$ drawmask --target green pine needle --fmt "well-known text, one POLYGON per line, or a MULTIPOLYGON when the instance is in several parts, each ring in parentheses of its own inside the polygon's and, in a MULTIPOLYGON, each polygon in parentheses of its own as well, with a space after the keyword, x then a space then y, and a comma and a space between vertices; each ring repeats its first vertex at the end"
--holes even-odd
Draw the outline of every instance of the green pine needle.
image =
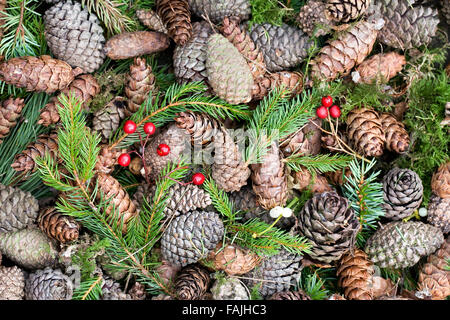
POLYGON ((303 156, 300 154, 294 154, 282 160, 293 170, 297 172, 302 170, 302 168, 305 168, 312 173, 317 173, 321 174, 327 172, 336 171, 347 167, 352 159, 352 157, 350 156, 339 154, 321 154, 313 156, 303 156))

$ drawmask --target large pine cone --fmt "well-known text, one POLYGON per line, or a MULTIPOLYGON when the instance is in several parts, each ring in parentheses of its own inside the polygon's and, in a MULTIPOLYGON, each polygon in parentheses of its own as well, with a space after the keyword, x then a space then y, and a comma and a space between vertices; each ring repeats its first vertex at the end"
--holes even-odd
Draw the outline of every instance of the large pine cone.
POLYGON ((204 269, 197 265, 191 265, 181 270, 179 275, 176 280, 174 286, 175 292, 176 290, 176 295, 179 300, 200 300, 202 296, 206 293, 209 287, 210 283, 210 277, 208 272, 204 269))
POLYGON ((395 52, 391 52, 387 53, 383 53, 377 54, 365 60, 356 68, 356 72, 351 74, 353 79, 356 83, 363 83, 370 84, 376 82, 387 83, 391 79, 397 75, 402 69, 406 62, 405 56, 399 54, 395 52))
POLYGON ((3 141, 3 138, 7 136, 11 129, 15 126, 24 106, 25 106, 24 99, 20 98, 12 98, 12 97, 0 103, 0 145, 3 141))
POLYGON ((326 5, 326 9, 329 15, 336 21, 344 23, 357 18, 364 14, 368 8, 371 0, 328 0, 326 5))
POLYGON ((206 63, 208 38, 213 32, 211 27, 207 21, 193 23, 193 34, 190 40, 184 46, 176 46, 173 58, 174 72, 178 83, 183 84, 196 81, 205 81, 206 83, 207 78, 206 63))
POLYGON ((224 37, 218 34, 214 34, 209 37, 207 47, 206 69, 209 83, 217 96, 232 104, 248 103, 252 97, 251 93, 254 82, 252 74, 246 60, 239 52, 237 48, 224 37))
POLYGON ((22 300, 25 294, 24 290, 25 286, 25 278, 24 273, 21 269, 16 266, 10 267, 0 267, 0 300, 22 300))
POLYGON ((299 216, 298 232, 310 240, 313 245, 310 255, 312 258, 325 263, 330 263, 340 259, 343 254, 350 248, 354 246, 357 234, 360 228, 358 219, 348 200, 334 192, 323 192, 325 193, 315 194, 312 199, 308 200, 304 206, 299 216))
POLYGON ((127 76, 127 82, 125 88, 125 93, 128 98, 127 110, 131 113, 137 112, 138 110, 148 97, 150 95, 155 95, 157 90, 155 83, 156 79, 152 71, 151 66, 147 64, 145 59, 139 57, 134 59, 134 62, 130 66, 130 70, 127 76))
POLYGON ((158 15, 160 16, 166 27, 168 31, 168 35, 174 40, 177 45, 183 45, 189 40, 192 35, 191 15, 188 0, 156 0, 156 6, 158 15))
POLYGON ((163 33, 167 33, 168 32, 160 16, 154 11, 150 9, 144 9, 140 10, 136 10, 136 15, 142 24, 149 28, 149 29, 163 33))
POLYGON ((39 57, 29 56, 18 57, 10 59, 0 64, 0 80, 20 88, 24 88, 28 91, 43 92, 50 94, 56 91, 65 89, 81 71, 77 69, 73 70, 71 66, 65 62, 57 59, 54 59, 47 55, 44 55, 39 57))
POLYGON ((427 218, 427 222, 431 224, 436 227, 440 228, 444 234, 450 233, 450 198, 441 198, 433 194, 432 194, 429 201, 427 218))
POLYGON ((326 3, 321 0, 310 0, 301 8, 296 20, 298 26, 306 33, 310 36, 320 36, 329 33, 331 29, 335 24, 331 17, 326 9, 326 3))
POLYGON ((388 113, 381 113, 380 117, 382 129, 385 135, 385 143, 386 147, 389 151, 393 151, 401 154, 407 151, 409 147, 410 141, 408 132, 407 132, 403 123, 399 121, 392 115, 388 113))
POLYGON ((254 85, 252 91, 252 100, 260 100, 269 94, 269 92, 276 88, 283 88, 290 91, 291 95, 295 96, 300 93, 303 89, 303 75, 299 72, 280 71, 280 72, 271 73, 267 73, 254 81, 254 85))
POLYGON ((277 292, 288 290, 292 285, 297 283, 300 276, 300 273, 302 256, 290 253, 283 249, 280 253, 266 258, 262 261, 261 265, 243 276, 245 283, 250 290, 256 286, 259 292, 263 297, 267 297, 277 292))
POLYGON ((79 67, 89 73, 96 71, 102 65, 105 58, 104 47, 105 41, 103 30, 97 17, 93 13, 89 13, 85 7, 83 10, 80 3, 69 0, 55 5, 46 11, 44 17, 45 29, 44 33, 49 47, 55 57, 68 63, 73 67, 79 67))
POLYGON ((450 272, 448 269, 448 261, 450 258, 450 238, 449 236, 439 249, 433 254, 429 256, 426 264, 422 268, 419 274, 418 289, 421 291, 425 291, 430 294, 433 300, 445 300, 450 294, 450 272))
POLYGON ((213 250, 222 239, 224 231, 224 226, 218 214, 213 212, 193 211, 186 214, 176 217, 167 228, 161 239, 161 252, 164 259, 175 265, 184 267, 189 264, 194 263, 208 255, 210 250, 213 250))
POLYGON ((233 245, 226 245, 224 248, 220 242, 215 250, 210 252, 210 258, 214 263, 214 268, 217 270, 222 270, 229 275, 241 275, 251 271, 253 269, 261 262, 261 259, 255 254, 249 250, 244 249, 233 245))
POLYGON ((39 207, 38 201, 28 192, 22 191, 21 189, 7 186, 0 184, 0 234, 2 233, 16 231, 24 229, 28 226, 33 225, 37 219, 39 207))
POLYGON ((414 265, 419 261, 421 257, 429 255, 438 249, 440 245, 444 242, 444 238, 442 232, 436 227, 420 222, 390 222, 379 228, 368 240, 366 244, 365 251, 372 262, 382 268, 392 268, 399 269, 409 267, 414 265))
POLYGON ((193 13, 199 17, 203 18, 205 16, 210 19, 213 23, 218 24, 222 22, 225 17, 235 16, 239 18, 244 21, 249 19, 251 13, 250 0, 188 0, 190 6, 193 13))
POLYGON ((442 198, 450 198, 450 161, 447 162, 442 164, 441 164, 437 171, 433 174, 431 184, 432 191, 437 195, 442 198))
POLYGON ((101 134, 103 140, 109 139, 114 132, 118 129, 121 123, 125 118, 126 114, 126 100, 122 97, 116 97, 108 103, 104 108, 99 110, 94 113, 93 122, 93 129, 101 134))
POLYGON ((385 135, 382 129, 382 126, 380 118, 378 114, 375 110, 364 108, 356 108, 349 112, 346 120, 348 137, 358 153, 364 156, 371 156, 378 157, 382 155, 384 150, 385 135))
POLYGON ((423 191, 423 187, 421 179, 414 171, 408 169, 392 168, 383 178, 383 194, 384 202, 383 207, 385 211, 385 217, 394 220, 399 220, 407 217, 413 213, 417 209, 418 209, 422 201, 423 191))
POLYGON ((298 290, 300 291, 288 291, 278 292, 272 295, 268 300, 313 300, 302 290, 298 290))
POLYGON ((38 219, 38 223, 39 227, 45 234, 51 238, 55 239, 62 243, 73 241, 78 239, 80 226, 73 217, 65 215, 59 213, 55 207, 49 207, 41 210, 38 219))
POLYGON ((217 133, 220 129, 220 123, 215 119, 204 113, 199 113, 188 111, 179 113, 174 120, 179 128, 184 129, 192 136, 192 145, 205 145, 210 143, 214 138, 217 133))
POLYGON ((71 300, 73 292, 73 285, 71 279, 58 269, 54 270, 50 268, 46 268, 43 270, 39 270, 34 273, 30 274, 26 281, 25 292, 25 300, 71 300))
POLYGON ((281 26, 272 25, 268 23, 262 24, 255 24, 252 28, 250 36, 263 54, 268 71, 272 72, 281 71, 294 67, 301 63, 308 55, 307 51, 313 44, 309 37, 303 31, 298 28, 284 24, 281 26))
POLYGON ((7 257, 22 267, 29 269, 36 269, 53 266, 56 262, 58 253, 53 242, 40 230, 36 228, 29 228, 18 231, 0 234, 0 251, 7 257))
POLYGON ((322 124, 322 120, 316 117, 298 130, 285 138, 280 142, 280 148, 286 158, 287 157, 293 154, 303 155, 304 156, 316 155, 320 153, 321 147, 321 133, 320 128, 322 124))
POLYGON ((227 278, 216 280, 211 288, 212 298, 214 300, 249 300, 248 289, 236 278, 227 277, 227 278))

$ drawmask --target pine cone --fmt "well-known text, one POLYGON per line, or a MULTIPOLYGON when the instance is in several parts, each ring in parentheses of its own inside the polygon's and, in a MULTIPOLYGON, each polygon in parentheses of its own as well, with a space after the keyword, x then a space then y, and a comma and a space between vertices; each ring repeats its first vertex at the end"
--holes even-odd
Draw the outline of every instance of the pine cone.
POLYGON ((154 11, 150 9, 145 9, 143 10, 136 10, 136 15, 140 21, 140 22, 151 30, 152 30, 167 34, 167 29, 164 24, 160 16, 154 11))
POLYGON ((131 296, 129 294, 125 294, 122 290, 119 283, 116 282, 112 279, 108 277, 103 278, 102 291, 102 300, 111 300, 115 301, 120 300, 133 300, 131 296))
POLYGON ((21 189, 7 186, 0 184, 0 234, 2 233, 16 231, 24 229, 28 226, 33 225, 37 219, 39 207, 38 201, 28 192, 22 191, 21 189))
MULTIPOLYGON (((16 121, 20 116, 21 112, 25 105, 24 99, 20 98, 12 98, 12 97, 2 102, 1 104, 0 111, 0 144, 3 142, 3 138, 7 136, 11 129, 16 125, 17 121, 16 121)), ((1 36, 0 39, 1 42, 1 36)))
POLYGON ((437 195, 442 198, 450 198, 450 161, 447 162, 442 164, 441 164, 437 171, 433 174, 431 184, 432 191, 437 195))
POLYGON ((243 284, 239 280, 239 279, 229 277, 220 280, 216 280, 211 288, 212 296, 212 300, 250 300, 248 295, 247 290, 243 284))
POLYGON ((41 210, 38 219, 38 223, 39 227, 45 234, 51 238, 55 239, 62 243, 73 241, 78 239, 80 226, 73 217, 61 214, 53 207, 49 207, 41 210))
POLYGON ((176 266, 168 262, 167 260, 161 259, 161 263, 156 269, 156 271, 163 283, 169 286, 172 286, 177 275, 181 268, 180 266, 176 266))
POLYGON ((25 294, 24 290, 25 284, 25 278, 24 273, 21 269, 16 266, 10 267, 0 267, 0 300, 23 300, 25 294))
POLYGON ((131 288, 128 293, 134 301, 135 300, 145 300, 147 295, 146 293, 145 286, 139 282, 135 282, 133 286, 131 288))
POLYGON ((214 261, 214 266, 215 270, 223 270, 226 274, 231 275, 241 275, 251 271, 261 262, 261 259, 255 254, 249 250, 244 249, 233 245, 227 245, 223 248, 222 243, 219 243, 214 251, 211 251, 210 255, 210 259, 214 261))
POLYGON ((251 5, 249 0, 188 0, 191 9, 193 13, 199 17, 203 18, 203 16, 208 17, 213 23, 218 24, 222 22, 225 17, 235 16, 239 18, 244 21, 249 19, 251 12, 251 5))
POLYGON ((378 157, 383 154, 385 139, 385 135, 382 129, 382 125, 380 117, 376 111, 366 108, 356 108, 349 112, 346 122, 347 124, 347 134, 349 139, 356 149, 357 152, 364 156, 372 157, 378 157))
POLYGON ((4 31, 3 29, 4 23, 5 25, 4 19, 6 10, 5 10, 7 5, 7 1, 5 0, 0 0, 0 36, 0 43, 2 40, 4 31))
POLYGON ((288 291, 278 292, 272 295, 268 300, 313 300, 302 290, 298 290, 300 291, 288 291))
POLYGON ((217 133, 214 139, 214 145, 215 149, 214 162, 212 166, 212 176, 219 188, 227 192, 235 191, 239 191, 241 187, 247 184, 247 181, 250 175, 250 170, 246 164, 242 160, 242 156, 238 146, 233 140, 233 137, 224 129, 223 129, 217 133))
POLYGON ((338 294, 333 294, 327 299, 330 300, 348 300, 346 299, 340 295, 338 294))
POLYGON ((147 64, 145 59, 139 57, 135 58, 133 64, 130 65, 130 71, 127 77, 127 82, 125 88, 125 93, 128 98, 127 110, 131 113, 136 113, 149 95, 155 95, 157 91, 154 73, 153 75, 151 66, 147 64))
POLYGON ((56 91, 65 89, 81 71, 77 69, 73 70, 71 66, 65 62, 57 59, 54 59, 47 55, 38 57, 30 56, 16 57, 0 63, 0 81, 13 85, 19 88, 24 88, 28 91, 43 92, 50 94, 56 91))
POLYGON ((440 0, 441 4, 441 12, 443 17, 448 25, 450 25, 450 2, 446 0, 440 0))
POLYGON ((268 23, 262 24, 254 24, 250 36, 262 53, 267 67, 267 70, 271 72, 282 71, 298 65, 308 56, 307 52, 313 43, 307 35, 303 33, 303 31, 295 27, 284 24, 281 26, 272 25, 268 23))
POLYGON ((385 217, 394 220, 399 220, 407 217, 413 213, 417 209, 418 209, 422 201, 423 195, 423 188, 421 179, 414 171, 407 169, 392 168, 383 178, 383 194, 384 202, 383 206, 385 213, 385 217))
POLYGON ((267 96, 272 89, 284 87, 285 89, 290 90, 292 95, 296 95, 300 93, 303 89, 303 75, 298 72, 280 71, 282 72, 268 73, 260 77, 254 81, 252 92, 252 100, 260 100, 267 96))
POLYGON ((211 117, 205 113, 201 113, 188 111, 178 113, 176 118, 174 119, 180 129, 185 129, 192 136, 192 145, 206 145, 210 143, 214 138, 217 133, 220 129, 220 123, 215 119, 211 117))
POLYGON ((105 174, 109 174, 114 170, 114 166, 118 164, 118 159, 120 155, 127 151, 114 148, 112 150, 109 145, 105 144, 106 145, 100 145, 100 151, 97 157, 97 161, 95 167, 96 172, 100 172, 105 174))
POLYGON ((249 289, 257 287, 259 292, 263 297, 267 297, 277 292, 288 290, 292 285, 297 283, 300 276, 300 272, 302 256, 293 254, 288 252, 283 249, 278 254, 268 257, 262 261, 261 265, 250 272, 244 275, 244 281, 249 289))
POLYGON ((121 123, 125 118, 126 114, 127 102, 123 97, 116 97, 108 103, 104 108, 99 110, 94 113, 93 122, 93 129, 101 134, 104 140, 108 140, 111 136, 119 127, 121 123))
POLYGON ((251 187, 246 186, 237 191, 233 192, 228 195, 231 202, 235 211, 244 211, 247 213, 255 214, 253 215, 257 216, 265 211, 258 205, 256 200, 256 196, 254 192, 251 187))
POLYGON ((56 262, 57 256, 58 254, 53 243, 43 232, 36 228, 23 229, 23 230, 0 234, 0 251, 8 258, 22 267, 29 269, 35 269, 53 266, 56 262))
POLYGON ((304 155, 302 156, 316 155, 320 153, 321 147, 321 132, 319 128, 322 126, 322 120, 318 118, 315 118, 302 127, 294 133, 288 136, 280 141, 280 148, 286 158, 287 157, 293 154, 304 155))
POLYGON ((48 153, 52 158, 58 162, 61 160, 58 157, 58 136, 55 132, 50 134, 43 134, 37 137, 37 139, 35 142, 31 142, 22 153, 16 155, 13 162, 11 166, 15 171, 26 173, 35 172, 37 168, 35 161, 36 157, 44 157, 48 153))
POLYGON ((450 256, 450 238, 448 237, 443 243, 441 247, 433 254, 428 257, 427 262, 421 269, 419 276, 418 287, 419 291, 425 291, 431 294, 432 300, 445 300, 450 294, 450 272, 447 267, 450 256))
POLYGON ((335 23, 334 22, 329 15, 329 13, 326 9, 326 4, 321 0, 309 0, 305 5, 301 7, 300 11, 296 19, 297 24, 302 30, 310 36, 319 36, 324 35, 330 32, 335 23))
POLYGON ((200 300, 201 296, 205 294, 210 284, 210 277, 208 272, 204 269, 197 265, 191 265, 181 270, 181 271, 175 282, 174 286, 177 296, 178 300, 200 300))
POLYGON ((73 96, 82 103, 86 110, 89 103, 93 97, 100 93, 100 87, 96 79, 92 75, 84 74, 77 77, 67 88, 63 89, 59 95, 52 97, 48 103, 44 107, 41 111, 40 118, 37 123, 46 126, 60 122, 60 117, 58 109, 65 106, 58 101, 63 93, 67 97, 73 96))
POLYGON ((303 170, 295 172, 291 172, 291 176, 293 176, 292 187, 288 181, 288 188, 292 188, 296 189, 300 191, 309 190, 315 193, 322 193, 327 191, 331 191, 333 190, 324 176, 316 174, 312 175, 310 171, 305 168, 301 168, 303 170))
POLYGON ((224 231, 224 226, 217 213, 212 212, 200 211, 192 211, 174 218, 166 230, 161 239, 161 251, 163 259, 177 266, 186 266, 208 256, 210 250, 213 250, 222 238, 224 231))
POLYGON ((432 194, 429 201, 427 218, 427 222, 432 225, 441 229, 444 234, 450 233, 450 198, 441 198, 433 194, 432 194))
POLYGON ((335 192, 326 192, 319 194, 315 194, 312 199, 307 201, 299 215, 299 219, 298 230, 294 230, 311 241, 312 245, 310 257, 324 263, 329 263, 339 260, 346 251, 354 246, 357 234, 360 228, 359 222, 349 202, 346 198, 340 196, 335 192))
POLYGON ((207 47, 206 69, 209 83, 216 95, 232 104, 248 103, 251 99, 251 93, 254 82, 251 71, 244 57, 239 52, 237 48, 224 37, 218 34, 214 34, 209 37, 207 47))
POLYGON ((250 37, 248 33, 244 28, 239 25, 239 18, 235 17, 225 17, 223 21, 223 25, 221 29, 222 34, 232 43, 245 58, 249 66, 254 79, 257 79, 262 76, 266 73, 266 68, 263 55, 262 53, 250 37))
POLYGON ((202 81, 207 82, 206 60, 208 37, 214 32, 207 21, 193 23, 193 34, 189 41, 184 46, 176 46, 173 57, 174 72, 178 83, 184 84, 196 81, 202 81))
POLYGON ((168 35, 174 40, 177 45, 183 45, 189 40, 192 35, 191 15, 190 10, 189 4, 187 0, 157 0, 156 3, 157 12, 166 26, 168 31, 168 35))
POLYGON ((427 256, 437 250, 444 241, 443 233, 436 227, 420 222, 390 222, 379 228, 368 240, 366 244, 365 251, 372 262, 382 268, 392 268, 399 269, 409 267, 414 265, 419 261, 422 256, 427 256))
POLYGON ((343 23, 348 22, 357 18, 364 14, 368 8, 371 0, 327 0, 326 9, 329 15, 336 21, 343 23))
POLYGON ((79 67, 86 72, 91 73, 95 71, 102 65, 105 58, 104 48, 105 40, 102 28, 98 19, 95 14, 89 13, 86 8, 82 8, 80 3, 70 1, 60 2, 46 11, 44 15, 45 30, 44 32, 47 43, 51 51, 55 57, 64 61, 74 67, 79 67))
POLYGON ((401 154, 407 151, 409 147, 410 142, 409 135, 405 128, 403 123, 399 121, 392 115, 388 113, 381 113, 380 118, 382 127, 385 137, 385 143, 386 147, 389 151, 393 151, 401 154))
POLYGON ((73 292, 73 284, 69 277, 62 273, 60 269, 53 270, 50 268, 46 268, 43 270, 39 270, 34 273, 32 273, 26 281, 25 290, 25 300, 71 300, 73 292))
POLYGON ((391 52, 387 53, 383 53, 377 54, 363 61, 356 69, 352 76, 353 81, 357 83, 363 83, 370 84, 376 82, 387 83, 401 71, 403 67, 406 63, 405 56, 399 54, 395 52, 391 52))
POLYGON ((374 44, 378 33, 377 29, 379 26, 367 21, 360 21, 337 38, 322 48, 317 56, 311 63, 311 77, 319 81, 332 81, 338 77, 347 75, 355 65, 360 65, 372 50, 374 44))
MULTIPOLYGON (((141 175, 141 171, 143 168, 143 162, 142 160, 138 155, 131 160, 129 167, 129 169, 132 174, 140 176, 141 175)), ((147 169, 149 170, 148 167, 147 169)))
POLYGON ((343 185, 346 181, 346 179, 344 179, 344 176, 348 178, 351 176, 351 171, 349 167, 347 167, 343 170, 339 170, 332 172, 328 172, 324 173, 325 177, 328 178, 331 183, 335 185, 343 185))
POLYGON ((281 161, 279 146, 274 142, 273 142, 263 159, 262 163, 255 164, 251 165, 252 173, 251 177, 253 182, 252 186, 257 198, 258 203, 264 208, 268 210, 277 206, 284 206, 286 203, 288 194, 287 185, 287 179, 284 172, 285 168, 284 162, 281 161))

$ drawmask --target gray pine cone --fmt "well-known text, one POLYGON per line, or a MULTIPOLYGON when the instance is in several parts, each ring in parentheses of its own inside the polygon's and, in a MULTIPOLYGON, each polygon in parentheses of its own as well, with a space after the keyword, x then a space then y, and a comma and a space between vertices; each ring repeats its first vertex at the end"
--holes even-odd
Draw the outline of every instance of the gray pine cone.
POLYGON ((108 103, 104 108, 99 110, 94 113, 93 122, 93 129, 101 134, 104 141, 108 140, 111 136, 119 127, 122 121, 126 115, 126 99, 122 97, 116 97, 108 103))
POLYGON ((73 292, 73 285, 71 279, 58 269, 54 270, 50 268, 46 268, 43 270, 39 270, 29 275, 28 279, 26 280, 25 291, 25 300, 71 300, 73 292))
POLYGON ((429 202, 427 216, 427 222, 432 225, 436 227, 440 228, 443 233, 446 234, 450 232, 450 198, 441 198, 434 194, 432 194, 429 202))
POLYGON ((228 278, 216 280, 213 285, 211 289, 212 297, 215 300, 249 300, 249 294, 246 288, 238 279, 230 277, 226 277, 228 278))
POLYGON ((163 259, 175 265, 184 267, 189 264, 194 263, 203 258, 207 257, 208 253, 215 248, 217 244, 221 241, 224 233, 224 226, 218 214, 213 212, 197 211, 193 211, 183 215, 179 216, 172 220, 162 237, 161 242, 161 251, 163 259))
POLYGON ((330 32, 332 27, 334 23, 327 13, 326 6, 325 2, 321 0, 309 0, 301 9, 296 19, 297 25, 306 33, 310 36, 314 35, 319 36, 324 35, 330 32))
POLYGON ((0 300, 23 300, 25 293, 24 294, 25 281, 24 274, 22 270, 16 266, 11 267, 0 267, 0 300))
POLYGON ((239 18, 242 20, 248 20, 251 13, 250 2, 249 0, 189 0, 190 9, 196 16, 201 17, 204 15, 208 17, 213 23, 217 24, 222 22, 225 17, 234 16, 239 18))
POLYGON ((409 216, 417 209, 418 209, 422 201, 423 191, 422 181, 415 171, 408 169, 392 168, 383 178, 383 194, 384 202, 383 207, 385 211, 385 217, 394 220, 399 220, 409 216))
POLYGON ((108 277, 105 277, 104 280, 102 287, 102 300, 133 300, 131 296, 127 294, 121 289, 120 284, 116 282, 108 277))

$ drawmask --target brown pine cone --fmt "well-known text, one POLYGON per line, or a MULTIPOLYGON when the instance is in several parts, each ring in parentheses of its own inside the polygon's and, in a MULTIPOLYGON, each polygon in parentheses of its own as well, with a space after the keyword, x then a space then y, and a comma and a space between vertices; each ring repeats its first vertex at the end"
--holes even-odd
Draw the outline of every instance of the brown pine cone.
POLYGON ((408 133, 405 128, 403 122, 397 121, 395 117, 388 113, 381 113, 380 118, 382 127, 385 137, 385 143, 386 147, 389 151, 393 151, 401 154, 402 153, 406 152, 409 147, 410 141, 408 133))
POLYGON ((290 90, 292 95, 296 95, 300 93, 303 89, 303 75, 299 72, 279 71, 281 72, 277 72, 269 74, 268 73, 255 79, 254 84, 252 90, 252 100, 260 100, 267 96, 272 89, 284 87, 286 89, 290 90))
POLYGON ((125 98, 119 96, 112 99, 104 108, 99 110, 94 113, 93 124, 93 129, 101 134, 103 142, 104 141, 108 140, 111 136, 119 127, 123 119, 125 119, 127 111, 127 102, 125 98))
POLYGON ((150 9, 145 9, 143 10, 138 10, 136 11, 136 15, 142 24, 149 28, 149 29, 163 33, 167 33, 168 32, 160 16, 154 11, 150 9))
POLYGON ((177 278, 174 285, 177 297, 180 300, 199 300, 206 292, 210 284, 210 278, 209 274, 206 270, 195 264, 194 265, 190 265, 181 270, 180 274, 177 278))
POLYGON ((28 91, 43 92, 50 94, 56 91, 65 89, 82 70, 78 68, 74 69, 67 63, 58 59, 54 59, 47 55, 44 55, 39 57, 29 56, 18 57, 7 60, 0 64, 0 80, 20 88, 24 88, 28 91))
POLYGON ((177 45, 183 45, 189 40, 192 35, 191 15, 188 0, 157 0, 156 3, 157 12, 166 26, 168 31, 168 35, 174 40, 177 45))
POLYGON ((299 289, 299 291, 289 291, 277 292, 267 299, 269 300, 312 300, 304 291, 299 289))
POLYGON ((145 300, 146 298, 146 293, 145 286, 139 282, 135 282, 133 286, 131 288, 128 293, 132 298, 134 300, 145 300))
POLYGON ((310 36, 319 36, 324 35, 330 32, 335 23, 334 22, 329 15, 329 13, 326 9, 326 4, 321 0, 309 0, 301 9, 296 19, 296 22, 301 29, 310 36))
POLYGON ((437 195, 442 198, 447 199, 445 198, 450 198, 450 161, 447 162, 442 164, 434 174, 433 173, 431 184, 432 191, 437 195))
MULTIPOLYGON (((141 158, 137 156, 138 157, 134 157, 131 161, 129 167, 130 172, 134 174, 135 175, 141 175, 141 171, 143 168, 143 162, 141 158)), ((149 168, 146 169, 149 170, 149 168)))
POLYGON ((46 153, 49 153, 51 157, 59 162, 58 155, 58 137, 56 133, 52 133, 50 134, 43 134, 39 136, 35 142, 31 142, 22 153, 16 155, 13 162, 11 166, 15 171, 26 173, 31 172, 35 172, 37 168, 36 166, 35 159, 38 157, 44 157, 46 153))
POLYGON ((4 29, 3 31, 4 22, 3 20, 5 16, 5 11, 7 3, 7 1, 5 0, 0 0, 0 43, 3 37, 3 35, 4 29))
POLYGON ((326 9, 328 14, 336 21, 344 23, 355 19, 365 13, 369 6, 371 0, 327 0, 326 9))
POLYGON ((209 258, 214 261, 214 268, 217 270, 222 270, 229 275, 241 275, 251 271, 261 262, 261 258, 249 250, 244 249, 233 245, 227 245, 223 248, 222 243, 219 243, 216 248, 216 250, 211 251, 209 258))
POLYGON ((145 59, 139 57, 135 58, 133 64, 130 65, 130 71, 127 77, 127 82, 125 88, 125 93, 128 98, 128 103, 127 108, 130 113, 134 113, 138 111, 142 104, 147 99, 149 95, 155 95, 157 90, 156 88, 155 79, 151 66, 147 64, 145 59))
POLYGON ((351 175, 351 171, 349 167, 344 168, 344 172, 342 169, 332 172, 331 171, 329 172, 324 173, 325 177, 328 178, 331 183, 335 185, 343 185, 345 181, 344 178, 344 174, 346 177, 350 177, 351 175))
POLYGON ((318 118, 315 118, 302 127, 294 133, 288 136, 280 141, 280 148, 282 151, 284 156, 287 157, 293 154, 303 155, 305 156, 312 155, 316 155, 320 153, 321 145, 321 133, 320 128, 322 124, 322 120, 318 118))
POLYGON ((60 119, 58 108, 60 108, 64 106, 58 101, 62 94, 68 97, 74 95, 78 100, 82 102, 84 108, 86 109, 88 104, 92 99, 95 96, 100 93, 100 87, 96 79, 92 75, 88 74, 84 74, 79 76, 66 88, 57 96, 52 97, 48 103, 44 107, 41 111, 40 118, 37 123, 44 126, 48 126, 52 124, 58 123, 60 119))
MULTIPOLYGON (((11 128, 12 128, 16 125, 16 121, 19 117, 24 106, 25 106, 24 99, 20 98, 15 98, 15 99, 11 97, 1 103, 0 112, 0 145, 3 141, 3 138, 7 136, 11 128)), ((1 7, 0 10, 1 12, 1 7)))
POLYGON ((95 170, 98 172, 102 173, 109 174, 114 170, 114 166, 118 164, 118 159, 121 154, 126 152, 125 148, 124 150, 114 148, 112 149, 108 146, 110 145, 105 144, 100 146, 100 151, 97 157, 97 161, 95 166, 95 170))
POLYGON ((73 217, 65 215, 59 213, 55 207, 48 207, 41 210, 37 222, 40 229, 51 238, 55 239, 62 243, 70 242, 78 239, 80 226, 73 217))
POLYGON ((161 259, 161 263, 155 270, 164 284, 168 286, 173 284, 177 274, 180 271, 181 267, 170 263, 167 260, 161 259))
POLYGON ((299 190, 299 191, 310 190, 314 193, 322 193, 328 191, 333 191, 327 180, 324 176, 317 174, 314 176, 310 173, 311 172, 304 167, 302 171, 290 172, 293 177, 293 183, 292 188, 299 190))
POLYGON ((209 144, 220 129, 220 123, 215 119, 204 113, 201 113, 188 111, 178 113, 174 120, 177 124, 180 129, 185 129, 191 135, 192 139, 192 144, 196 145, 200 144, 205 145, 209 144))
POLYGON ((391 79, 397 75, 402 69, 406 62, 405 56, 399 54, 395 52, 391 52, 387 53, 383 53, 377 54, 369 58, 364 61, 356 68, 356 72, 352 73, 352 78, 355 83, 364 83, 369 84, 375 81, 383 83, 387 83, 391 79))

